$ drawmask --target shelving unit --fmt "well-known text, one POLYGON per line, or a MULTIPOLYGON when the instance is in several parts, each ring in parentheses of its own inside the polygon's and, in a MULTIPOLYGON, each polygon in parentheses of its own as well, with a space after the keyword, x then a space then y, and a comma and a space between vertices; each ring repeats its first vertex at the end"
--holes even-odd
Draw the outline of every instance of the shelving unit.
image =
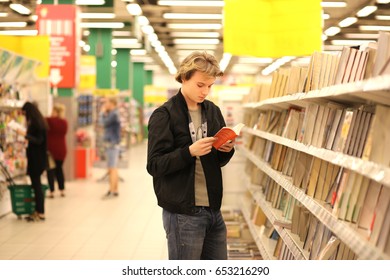
MULTIPOLYGON (((324 102, 332 101, 351 106, 358 104, 378 104, 390 106, 390 75, 384 75, 357 82, 332 86, 304 93, 297 93, 280 97, 271 98, 258 102, 247 103, 242 106, 250 112, 256 111, 279 110, 284 110, 294 107, 304 108, 311 102, 324 102)), ((334 216, 325 204, 305 194, 303 190, 293 185, 291 178, 274 169, 265 161, 244 146, 239 147, 244 156, 270 177, 303 205, 322 223, 330 230, 356 254, 359 259, 390 259, 389 255, 384 253, 367 240, 363 232, 359 232, 356 224, 343 221, 334 216)), ((258 137, 293 149, 307 154, 358 173, 385 186, 390 188, 390 167, 370 161, 330 150, 309 145, 274 134, 247 127, 244 127, 243 133, 258 137)), ((302 242, 290 231, 275 225, 275 228, 296 259, 308 259, 308 252, 304 250, 302 242)), ((248 188, 253 198, 262 209, 269 220, 273 223, 280 218, 278 210, 272 207, 271 203, 267 202, 260 188, 255 188, 248 182, 248 188)))

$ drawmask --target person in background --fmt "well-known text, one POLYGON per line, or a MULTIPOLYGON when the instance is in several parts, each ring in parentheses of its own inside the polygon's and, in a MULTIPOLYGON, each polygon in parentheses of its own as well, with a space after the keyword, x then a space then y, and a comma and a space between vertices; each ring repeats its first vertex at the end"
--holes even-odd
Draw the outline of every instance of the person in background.
POLYGON ((153 177, 154 188, 158 203, 163 209, 163 224, 167 238, 169 259, 214 259, 223 260, 227 258, 226 226, 220 210, 223 190, 221 167, 227 164, 234 153, 234 142, 226 142, 217 150, 211 146, 216 139, 212 136, 224 126, 225 122, 218 106, 206 99, 217 77, 223 76, 215 57, 205 52, 194 52, 183 60, 175 77, 182 86, 178 93, 152 113, 148 126, 148 143, 147 170, 153 177))
POLYGON ((46 121, 36 105, 30 102, 26 102, 22 108, 22 113, 26 116, 27 128, 26 133, 18 129, 18 133, 24 136, 28 142, 26 151, 27 159, 27 173, 29 176, 31 181, 31 185, 34 191, 35 206, 36 208, 34 213, 26 218, 29 221, 45 221, 44 196, 41 184, 41 175, 47 167, 47 134, 48 126, 46 121))
POLYGON ((117 98, 111 97, 106 100, 102 106, 101 115, 101 119, 104 129, 104 141, 106 149, 106 153, 109 181, 109 189, 104 198, 114 197, 118 196, 118 183, 119 179, 117 166, 118 164, 120 149, 119 145, 121 136, 121 130, 119 114, 117 107, 117 98))
POLYGON ((49 198, 54 198, 54 192, 55 178, 57 181, 60 192, 61 197, 65 196, 64 189, 65 191, 65 182, 63 168, 63 164, 66 157, 67 151, 66 141, 65 137, 68 129, 68 124, 65 118, 64 119, 65 106, 56 102, 53 107, 52 111, 52 115, 46 119, 49 128, 47 132, 47 145, 48 151, 55 162, 55 167, 47 170, 47 177, 50 189, 50 193, 49 198))

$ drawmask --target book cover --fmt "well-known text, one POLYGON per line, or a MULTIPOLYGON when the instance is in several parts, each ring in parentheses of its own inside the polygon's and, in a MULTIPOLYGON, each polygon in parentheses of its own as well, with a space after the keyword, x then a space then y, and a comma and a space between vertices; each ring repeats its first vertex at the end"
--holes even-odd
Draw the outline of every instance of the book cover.
POLYGON ((245 125, 242 123, 240 123, 235 126, 236 127, 231 128, 225 127, 221 128, 214 136, 216 138, 217 138, 215 142, 214 140, 213 146, 215 149, 219 149, 222 145, 229 141, 235 140, 234 139, 238 136, 239 136, 241 130, 245 125))

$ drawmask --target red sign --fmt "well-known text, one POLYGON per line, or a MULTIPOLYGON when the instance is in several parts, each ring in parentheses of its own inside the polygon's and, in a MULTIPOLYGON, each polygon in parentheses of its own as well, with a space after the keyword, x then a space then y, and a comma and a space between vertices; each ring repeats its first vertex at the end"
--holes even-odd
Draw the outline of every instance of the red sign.
POLYGON ((79 50, 78 43, 80 38, 78 12, 77 6, 71 5, 37 5, 37 12, 38 18, 37 23, 38 35, 48 35, 50 38, 50 79, 52 86, 60 88, 72 88, 76 87, 76 70, 79 50))

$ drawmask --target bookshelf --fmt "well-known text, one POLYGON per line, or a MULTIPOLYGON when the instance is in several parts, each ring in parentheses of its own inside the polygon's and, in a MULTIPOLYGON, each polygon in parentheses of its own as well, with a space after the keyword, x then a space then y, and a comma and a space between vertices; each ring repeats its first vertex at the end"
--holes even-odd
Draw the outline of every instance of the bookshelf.
POLYGON ((344 167, 385 185, 385 186, 390 187, 390 168, 383 165, 352 156, 343 153, 307 145, 294 140, 289 139, 270 133, 245 127, 241 130, 245 133, 251 134, 291 148, 311 155, 339 166, 344 167))
MULTIPOLYGON (((282 221, 285 219, 282 215, 282 211, 277 209, 273 208, 270 202, 266 201, 264 194, 260 192, 260 186, 255 186, 247 182, 246 184, 248 190, 251 194, 256 204, 260 206, 270 222, 273 224, 275 229, 283 240, 287 247, 292 253, 296 260, 305 260, 309 259, 309 253, 305 250, 303 250, 302 242, 300 242, 298 237, 289 230, 281 226, 275 224, 276 221, 282 221)), ((287 223, 291 223, 291 221, 287 221, 287 223)))
POLYGON ((374 246, 359 234, 349 223, 339 220, 327 209, 319 202, 306 194, 300 189, 294 186, 291 181, 291 178, 271 168, 269 164, 264 161, 244 147, 240 147, 240 151, 261 170, 263 171, 274 180, 282 187, 286 190, 296 199, 300 202, 326 226, 356 253, 360 259, 390 259, 388 255, 383 253, 374 246))
POLYGON ((260 252, 263 259, 274 260, 275 260, 273 253, 275 249, 277 241, 272 239, 267 238, 263 233, 264 229, 263 225, 262 227, 254 225, 250 218, 250 210, 249 208, 250 202, 248 198, 242 198, 241 205, 241 210, 244 217, 248 225, 248 227, 252 235, 255 242, 258 247, 260 252))

